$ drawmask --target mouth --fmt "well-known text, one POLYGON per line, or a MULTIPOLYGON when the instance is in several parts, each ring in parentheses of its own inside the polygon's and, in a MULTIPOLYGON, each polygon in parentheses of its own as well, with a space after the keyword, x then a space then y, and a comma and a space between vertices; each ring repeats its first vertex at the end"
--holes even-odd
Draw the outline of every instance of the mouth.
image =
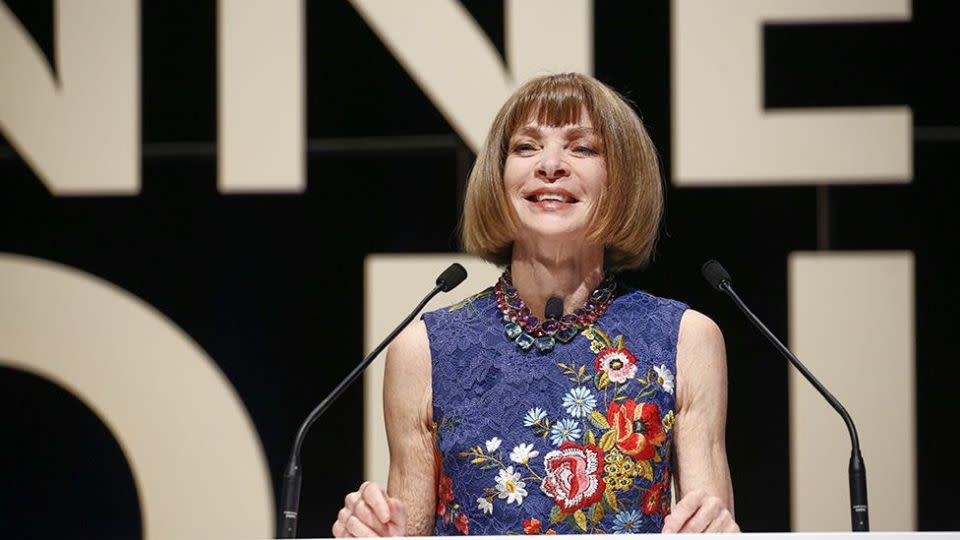
POLYGON ((550 191, 540 190, 524 196, 526 200, 534 203, 549 202, 566 203, 570 204, 578 202, 578 199, 568 192, 560 190, 561 191, 550 191))

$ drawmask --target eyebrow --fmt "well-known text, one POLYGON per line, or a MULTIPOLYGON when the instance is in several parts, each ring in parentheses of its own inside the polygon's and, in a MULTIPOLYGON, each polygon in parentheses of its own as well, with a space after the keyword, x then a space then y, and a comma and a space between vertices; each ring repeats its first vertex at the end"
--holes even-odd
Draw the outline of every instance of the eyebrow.
MULTIPOLYGON (((598 132, 594 128, 583 126, 574 126, 568 129, 567 128, 565 135, 569 138, 576 138, 590 135, 594 135, 598 132)), ((542 130, 540 127, 532 125, 529 125, 518 128, 514 136, 528 136, 536 138, 542 135, 542 130)))

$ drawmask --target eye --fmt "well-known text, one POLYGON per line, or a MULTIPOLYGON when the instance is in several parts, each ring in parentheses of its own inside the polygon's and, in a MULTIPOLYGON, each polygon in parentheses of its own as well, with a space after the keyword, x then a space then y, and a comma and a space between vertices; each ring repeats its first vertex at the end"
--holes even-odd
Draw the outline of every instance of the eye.
POLYGON ((512 151, 512 152, 520 154, 526 154, 532 152, 536 149, 532 143, 526 142, 522 142, 514 145, 512 151))
POLYGON ((598 153, 594 148, 589 146, 583 145, 575 145, 573 149, 575 153, 587 155, 597 155, 598 153))

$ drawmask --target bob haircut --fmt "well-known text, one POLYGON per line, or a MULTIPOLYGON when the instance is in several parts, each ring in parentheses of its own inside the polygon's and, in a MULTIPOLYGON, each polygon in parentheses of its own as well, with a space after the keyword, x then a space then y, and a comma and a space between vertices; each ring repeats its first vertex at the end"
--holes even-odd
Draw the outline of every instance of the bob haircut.
POLYGON ((658 155, 638 115, 619 93, 592 77, 576 73, 564 73, 537 77, 526 82, 506 101, 495 118, 469 176, 460 228, 462 246, 468 252, 500 266, 509 264, 517 225, 515 213, 505 194, 503 174, 510 139, 519 128, 534 120, 543 125, 557 127, 579 122, 581 111, 585 108, 599 136, 600 151, 606 161, 607 181, 588 225, 588 238, 605 246, 605 266, 612 271, 643 267, 651 259, 656 242, 663 210, 663 193, 658 155))

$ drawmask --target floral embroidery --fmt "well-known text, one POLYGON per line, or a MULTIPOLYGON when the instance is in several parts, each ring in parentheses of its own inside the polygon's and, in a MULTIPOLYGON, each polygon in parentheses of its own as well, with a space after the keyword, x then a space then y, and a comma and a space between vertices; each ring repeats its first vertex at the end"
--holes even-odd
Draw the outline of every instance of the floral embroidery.
POLYGON ((596 405, 596 399, 590 390, 583 386, 578 386, 567 393, 563 398, 562 405, 571 416, 576 417, 587 417, 594 409, 596 405))
POLYGON ((509 456, 512 461, 525 466, 529 461, 531 459, 539 455, 539 451, 533 450, 533 444, 524 444, 522 443, 515 447, 509 456))
POLYGON ((672 374, 666 365, 661 364, 661 366, 653 368, 658 378, 658 382, 664 389, 668 393, 672 394, 674 390, 674 386, 675 382, 673 372, 672 374))
POLYGON ((657 456, 654 447, 662 444, 665 440, 665 435, 661 425, 659 410, 655 403, 645 403, 637 404, 631 399, 627 399, 622 406, 615 403, 611 404, 608 413, 608 422, 613 428, 616 438, 616 446, 625 453, 638 459, 646 460, 657 456))
POLYGON ((598 447, 591 445, 582 446, 567 442, 563 444, 560 449, 548 453, 543 460, 546 473, 540 488, 547 494, 554 498, 554 502, 566 513, 572 512, 599 501, 605 487, 602 477, 603 455, 598 447))
POLYGON ((564 418, 554 425, 550 432, 551 443, 558 447, 565 442, 570 442, 579 439, 582 433, 579 423, 574 419, 564 418))
POLYGON ((637 370, 636 359, 627 349, 604 348, 600 350, 594 361, 596 370, 604 376, 610 381, 617 383, 623 383, 635 376, 637 370))
POLYGON ((640 513, 635 510, 630 510, 617 513, 614 520, 613 529, 616 533, 626 534, 639 532, 639 526, 642 520, 640 513))
POLYGON ((598 322, 584 327, 567 345, 535 357, 524 356, 490 324, 500 316, 493 296, 487 291, 451 308, 425 314, 433 359, 434 417, 451 430, 437 439, 446 472, 438 467, 436 534, 508 534, 627 533, 659 532, 670 507, 671 434, 677 417, 673 410, 677 388, 673 359, 683 305, 636 291, 620 296, 598 322), (628 341, 619 333, 642 338, 628 341), (607 334, 608 325, 619 332, 607 334))
MULTIPOLYGON (((436 494, 437 506, 436 513, 445 525, 453 524, 455 529, 465 535, 469 534, 469 521, 466 513, 462 511, 459 505, 454 502, 455 498, 453 491, 453 481, 446 473, 443 467, 442 455, 439 450, 435 449, 434 456, 435 460, 434 464, 437 478, 436 494)), ((434 425, 434 433, 437 437, 439 433, 439 427, 445 423, 442 419, 441 422, 434 425)), ((492 504, 490 509, 492 513, 492 504)))
POLYGON ((530 518, 523 521, 523 526, 525 534, 529 535, 533 535, 540 534, 542 525, 539 519, 534 518, 530 518))
POLYGON ((514 472, 513 466, 509 466, 508 468, 500 470, 496 477, 496 488, 498 492, 498 497, 502 499, 506 498, 508 504, 515 502, 519 506, 528 493, 525 489, 525 482, 521 480, 521 476, 519 472, 514 472))
MULTIPOLYGON (((496 436, 459 454, 484 470, 496 470, 492 486, 484 489, 484 497, 477 498, 477 507, 483 514, 494 514, 496 499, 520 508, 527 496, 530 482, 537 481, 542 492, 551 498, 553 506, 549 516, 536 516, 523 520, 523 533, 542 534, 545 519, 552 525, 562 523, 582 532, 603 533, 603 518, 608 512, 613 518, 609 525, 611 532, 631 533, 644 530, 645 516, 669 512, 669 470, 659 474, 654 465, 668 458, 667 432, 672 428, 675 416, 671 409, 662 416, 658 403, 652 399, 657 392, 674 393, 675 377, 666 364, 655 365, 641 374, 637 357, 625 347, 623 337, 612 340, 597 326, 588 326, 581 334, 589 340, 593 361, 582 365, 572 361, 558 362, 556 366, 570 384, 560 403, 561 416, 552 421, 545 407, 538 406, 527 409, 521 421, 535 438, 546 439, 556 448, 542 457, 542 473, 534 459, 540 455, 533 443, 518 441, 509 454, 509 466, 500 450, 504 440, 496 436)), ((556 533, 552 528, 546 534, 556 533)))

